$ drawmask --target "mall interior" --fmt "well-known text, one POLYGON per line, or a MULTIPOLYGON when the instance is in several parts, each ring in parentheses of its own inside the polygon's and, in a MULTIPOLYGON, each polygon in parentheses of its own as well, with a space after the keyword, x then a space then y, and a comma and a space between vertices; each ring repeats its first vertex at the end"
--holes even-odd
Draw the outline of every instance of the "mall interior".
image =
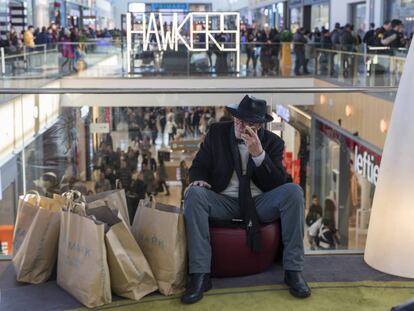
MULTIPOLYGON (((0 11, 0 310, 183 310, 251 310, 414 310, 414 245, 412 181, 414 150, 410 142, 414 134, 413 109, 414 52, 410 45, 414 31, 414 0, 144 0, 140 2, 121 0, 1 0, 0 11), (197 187, 193 159, 209 148, 205 138, 222 124, 241 122, 227 106, 238 106, 246 95, 266 101, 266 114, 272 118, 258 125, 257 131, 273 133, 285 142, 278 159, 287 177, 283 183, 295 183, 303 192, 303 208, 297 220, 302 225, 304 257, 303 275, 313 294, 305 300, 292 297, 283 275, 287 241, 284 219, 260 224, 262 241, 270 239, 267 251, 255 252, 248 247, 246 225, 215 227, 210 224, 208 237, 212 247, 211 288, 198 303, 185 307, 180 300, 183 291, 192 284, 185 232, 190 189, 197 187), (105 208, 119 221, 110 223, 90 213, 96 207, 105 208), (125 231, 117 236, 115 226, 122 223, 125 231), (146 220, 151 209, 156 217, 146 220)), ((211 177, 222 163, 200 163, 212 169, 206 173, 211 177)), ((207 150, 215 159, 220 150, 207 150)), ((204 202, 212 210, 212 202, 204 202)))

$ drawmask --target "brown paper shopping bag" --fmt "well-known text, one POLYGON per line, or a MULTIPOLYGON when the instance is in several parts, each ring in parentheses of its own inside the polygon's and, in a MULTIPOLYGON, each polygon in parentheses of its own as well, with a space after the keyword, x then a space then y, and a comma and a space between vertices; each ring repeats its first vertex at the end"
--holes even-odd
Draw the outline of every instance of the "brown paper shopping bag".
POLYGON ((57 257, 60 220, 60 212, 65 202, 60 199, 52 199, 37 195, 28 195, 21 197, 17 217, 15 235, 15 245, 12 262, 15 268, 17 281, 35 284, 46 282, 50 277, 55 266, 57 257))
MULTIPOLYGON (((106 203, 110 208, 114 208, 120 211, 122 218, 129 227, 130 222, 127 205, 125 193, 124 188, 119 190, 112 190, 85 197, 86 203, 90 204, 91 203, 98 200, 102 200, 106 202, 106 203)), ((99 206, 93 206, 98 207, 99 206)))
POLYGON ((132 232, 148 261, 152 271, 157 281, 160 292, 165 295, 169 295, 178 294, 184 291, 186 278, 186 242, 184 222, 182 211, 177 207, 161 204, 157 204, 153 198, 140 201, 134 220, 132 228, 132 232))
POLYGON ((13 236, 13 256, 16 254, 22 243, 34 219, 37 212, 38 212, 41 201, 45 201, 47 199, 45 197, 41 197, 38 192, 32 190, 33 194, 29 193, 23 196, 19 196, 19 200, 17 214, 16 219, 13 236))
POLYGON ((112 291, 119 296, 137 300, 158 289, 157 283, 146 259, 140 248, 132 235, 130 230, 122 220, 116 216, 117 212, 112 210, 105 206, 95 208, 87 208, 87 215, 93 215, 99 220, 109 225, 110 227, 105 236, 105 240, 107 249, 109 270, 110 270, 111 284, 112 291))
POLYGON ((112 300, 110 283, 110 279, 104 235, 104 224, 95 220, 91 217, 87 217, 84 208, 81 204, 70 204, 69 208, 61 212, 61 225, 60 229, 57 274, 57 284, 73 296, 84 305, 90 308, 97 307, 111 302, 112 300))

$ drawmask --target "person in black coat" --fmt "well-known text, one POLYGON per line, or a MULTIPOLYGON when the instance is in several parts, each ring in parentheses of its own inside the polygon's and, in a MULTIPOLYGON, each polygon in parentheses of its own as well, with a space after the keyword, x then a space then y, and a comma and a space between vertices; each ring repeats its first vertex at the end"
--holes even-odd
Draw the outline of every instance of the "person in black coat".
POLYGON ((258 41, 262 43, 261 48, 260 56, 260 60, 262 68, 262 75, 266 75, 271 73, 275 67, 278 72, 278 58, 280 43, 280 39, 278 34, 275 29, 270 29, 269 25, 265 23, 264 30, 259 34, 258 41))
POLYGON ((298 28, 293 38, 294 45, 295 59, 295 65, 294 69, 295 75, 301 75, 300 70, 302 66, 304 69, 305 62, 305 45, 307 41, 304 35, 304 28, 298 28))
POLYGON ((246 230, 247 243, 253 252, 259 252, 261 248, 260 224, 273 222, 280 218, 282 226, 282 238, 284 246, 283 264, 285 271, 285 282, 290 288, 290 294, 303 298, 310 296, 310 290, 301 273, 304 263, 304 249, 303 245, 304 229, 304 204, 303 191, 297 184, 287 183, 287 175, 282 162, 284 147, 284 141, 275 134, 263 128, 263 124, 274 119, 266 113, 266 101, 246 95, 239 104, 226 107, 235 119, 230 122, 219 122, 212 124, 194 159, 189 172, 190 184, 184 196, 184 214, 187 237, 190 279, 181 301, 186 304, 196 302, 203 298, 203 293, 211 288, 210 272, 211 256, 211 247, 209 241, 209 218, 221 221, 231 221, 237 219, 237 223, 246 230))

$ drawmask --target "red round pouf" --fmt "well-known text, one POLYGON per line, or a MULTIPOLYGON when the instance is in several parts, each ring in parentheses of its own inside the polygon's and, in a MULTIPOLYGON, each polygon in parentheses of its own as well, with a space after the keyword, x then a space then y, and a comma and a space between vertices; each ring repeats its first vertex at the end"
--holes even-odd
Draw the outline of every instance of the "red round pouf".
POLYGON ((247 275, 259 273, 270 267, 274 261, 278 251, 281 239, 280 226, 279 222, 261 225, 261 243, 262 247, 261 251, 257 253, 253 253, 247 244, 246 237, 246 230, 239 228, 210 228, 210 239, 212 250, 212 256, 211 275, 214 277, 230 277, 247 275))

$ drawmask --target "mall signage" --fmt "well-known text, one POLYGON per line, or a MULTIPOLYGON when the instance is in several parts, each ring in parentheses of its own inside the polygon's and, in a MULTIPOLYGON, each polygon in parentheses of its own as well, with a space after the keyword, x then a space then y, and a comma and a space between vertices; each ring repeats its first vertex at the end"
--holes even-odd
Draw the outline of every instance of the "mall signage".
POLYGON ((178 51, 178 45, 183 44, 189 52, 206 52, 212 49, 217 49, 224 52, 236 52, 236 61, 237 71, 240 71, 240 14, 237 12, 195 12, 189 13, 179 20, 179 13, 133 13, 129 12, 126 16, 127 34, 127 47, 128 51, 127 56, 128 72, 130 72, 130 60, 132 48, 132 35, 138 35, 138 41, 142 46, 143 51, 149 50, 153 42, 159 51, 173 50, 178 51), (219 42, 216 37, 219 34, 228 35, 235 41, 230 43, 219 42), (204 29, 198 29, 195 22, 203 21, 204 29), (140 24, 133 24, 133 17, 143 22, 140 24), (217 21, 217 25, 210 30, 213 20, 217 21), (204 42, 199 42, 199 34, 205 38, 204 42), (233 23, 226 23, 226 18, 232 18, 233 23), (167 23, 171 25, 170 27, 164 27, 167 23))
POLYGON ((276 108, 276 114, 285 121, 288 122, 290 121, 290 113, 289 108, 283 105, 277 105, 276 108))
POLYGON ((368 180, 371 183, 375 185, 377 184, 378 175, 379 171, 379 165, 375 163, 375 159, 374 155, 369 154, 366 150, 362 151, 357 143, 354 148, 354 168, 357 173, 368 180))

